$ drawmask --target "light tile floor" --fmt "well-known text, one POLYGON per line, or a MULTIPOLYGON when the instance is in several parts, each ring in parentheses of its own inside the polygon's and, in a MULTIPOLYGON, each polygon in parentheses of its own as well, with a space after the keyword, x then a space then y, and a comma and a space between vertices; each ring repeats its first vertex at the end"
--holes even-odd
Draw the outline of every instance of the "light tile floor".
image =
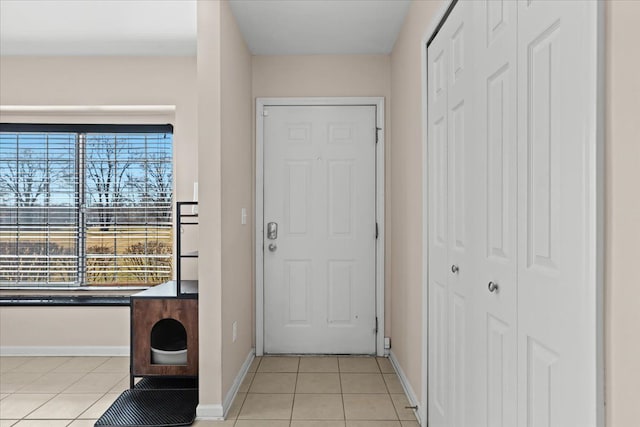
MULTIPOLYGON (((388 359, 369 357, 286 357, 256 357, 224 422, 196 421, 195 427, 412 427, 418 426, 402 387, 388 359)), ((60 427, 91 427, 124 389, 128 388, 128 357, 0 357, 0 427, 60 427)))

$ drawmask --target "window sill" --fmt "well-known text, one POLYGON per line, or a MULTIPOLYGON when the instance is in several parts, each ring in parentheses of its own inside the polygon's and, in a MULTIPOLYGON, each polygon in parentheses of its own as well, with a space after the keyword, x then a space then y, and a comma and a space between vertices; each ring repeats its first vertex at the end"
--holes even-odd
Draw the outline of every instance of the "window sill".
POLYGON ((71 306, 129 306, 130 302, 129 296, 79 296, 75 295, 65 296, 61 295, 53 296, 48 295, 44 296, 40 295, 0 295, 0 306, 4 307, 8 306, 21 307, 46 306, 48 307, 71 306))

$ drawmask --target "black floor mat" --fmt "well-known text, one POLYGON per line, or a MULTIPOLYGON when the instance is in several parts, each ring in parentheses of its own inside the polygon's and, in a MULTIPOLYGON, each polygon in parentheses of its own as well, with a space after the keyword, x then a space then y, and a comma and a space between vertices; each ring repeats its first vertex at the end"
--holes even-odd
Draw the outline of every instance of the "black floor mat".
POLYGON ((131 389, 123 392, 105 413, 96 421, 95 426, 134 427, 162 427, 191 425, 195 421, 196 408, 198 401, 198 389, 167 389, 159 390, 131 389))
POLYGON ((145 377, 135 384, 135 389, 143 389, 147 390, 152 389, 198 389, 198 383, 197 378, 177 378, 155 377, 145 377))

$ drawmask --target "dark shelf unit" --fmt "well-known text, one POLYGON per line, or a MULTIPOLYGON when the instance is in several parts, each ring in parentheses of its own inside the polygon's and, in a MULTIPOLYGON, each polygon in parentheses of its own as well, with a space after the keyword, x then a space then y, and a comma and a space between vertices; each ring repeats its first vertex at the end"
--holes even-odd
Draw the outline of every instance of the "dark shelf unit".
POLYGON ((192 201, 186 202, 177 202, 176 205, 176 256, 176 285, 178 298, 197 298, 197 280, 194 295, 192 283, 187 286, 182 286, 187 282, 194 282, 188 281, 182 279, 182 260, 185 258, 198 258, 198 252, 182 253, 181 231, 184 226, 198 226, 198 215, 194 208, 198 206, 198 202, 192 201), (185 207, 191 207, 191 213, 185 213, 185 207))
POLYGON ((142 377, 198 378, 198 281, 182 279, 182 258, 198 258, 197 252, 182 253, 181 231, 183 226, 198 226, 198 216, 193 207, 197 206, 197 202, 176 202, 176 279, 147 289, 130 297, 130 388, 135 386, 135 378, 142 377), (187 358, 186 364, 180 365, 157 364, 151 363, 151 350, 152 332, 156 325, 165 319, 173 319, 181 324, 185 331, 186 336, 187 358), (189 213, 185 213, 188 207, 192 207, 189 213))

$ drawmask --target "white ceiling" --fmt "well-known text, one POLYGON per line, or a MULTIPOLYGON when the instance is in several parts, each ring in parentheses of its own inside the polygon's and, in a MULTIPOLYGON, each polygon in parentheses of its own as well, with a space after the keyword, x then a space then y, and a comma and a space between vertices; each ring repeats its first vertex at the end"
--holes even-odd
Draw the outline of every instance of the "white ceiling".
POLYGON ((196 55, 196 7, 196 0, 0 0, 0 54, 5 55, 196 55))
MULTIPOLYGON (((197 5, 195 0, 0 0, 0 55, 196 55, 196 21, 197 5)), ((410 0, 230 0, 231 7, 246 41, 252 53, 266 55, 283 54, 385 54, 390 52, 406 15, 410 0)))
POLYGON ((270 0, 266 1, 246 0, 230 0, 231 7, 251 52, 260 55, 293 54, 385 54, 390 53, 401 28, 411 0, 270 0))

